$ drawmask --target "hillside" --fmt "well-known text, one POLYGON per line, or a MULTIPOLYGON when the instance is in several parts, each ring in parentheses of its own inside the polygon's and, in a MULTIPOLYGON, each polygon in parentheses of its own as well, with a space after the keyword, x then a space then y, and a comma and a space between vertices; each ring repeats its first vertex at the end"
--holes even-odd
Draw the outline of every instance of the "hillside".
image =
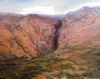
POLYGON ((100 77, 100 8, 99 6, 97 7, 84 7, 76 11, 70 12, 63 16, 48 16, 31 14, 26 16, 14 14, 0 14, 0 79, 99 79, 100 77))

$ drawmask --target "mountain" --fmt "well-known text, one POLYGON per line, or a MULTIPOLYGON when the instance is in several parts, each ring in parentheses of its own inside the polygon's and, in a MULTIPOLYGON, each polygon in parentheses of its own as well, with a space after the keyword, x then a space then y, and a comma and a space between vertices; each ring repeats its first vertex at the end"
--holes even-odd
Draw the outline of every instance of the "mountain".
POLYGON ((74 12, 70 12, 64 16, 65 15, 55 16, 48 16, 32 14, 24 16, 23 15, 13 14, 5 14, 1 13, 0 16, 0 56, 1 54, 0 59, 4 59, 4 60, 8 59, 17 58, 25 58, 27 59, 36 58, 40 56, 45 55, 54 51, 58 49, 76 47, 94 47, 99 48, 100 46, 100 30, 99 32, 100 26, 100 7, 91 7, 93 8, 88 7, 84 7, 74 12))
POLYGON ((46 53, 50 53, 49 52, 54 50, 53 41, 55 37, 55 26, 57 23, 58 22, 54 19, 42 16, 36 15, 18 16, 20 15, 12 15, 6 14, 8 15, 1 15, 0 18, 1 16, 0 23, 0 53, 3 57, 8 59, 11 58, 22 57, 30 59, 30 58, 34 58, 46 53))
POLYGON ((0 79, 100 79, 100 7, 85 7, 73 12, 69 12, 68 14, 59 16, 50 16, 31 14, 27 15, 11 14, 0 14, 0 79))
POLYGON ((100 47, 100 29, 99 31, 100 27, 100 7, 84 7, 74 12, 72 12, 68 13, 62 22, 62 26, 59 32, 60 32, 59 35, 59 48, 62 49, 60 48, 75 47, 79 46, 90 47, 95 46, 100 47))

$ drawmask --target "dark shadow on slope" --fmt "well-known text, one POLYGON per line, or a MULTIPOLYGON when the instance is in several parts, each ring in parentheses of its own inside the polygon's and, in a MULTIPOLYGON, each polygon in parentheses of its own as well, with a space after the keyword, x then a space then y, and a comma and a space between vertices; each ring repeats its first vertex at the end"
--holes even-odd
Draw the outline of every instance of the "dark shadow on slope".
POLYGON ((55 34, 53 45, 54 46, 53 48, 55 51, 58 47, 58 43, 59 35, 59 29, 61 28, 62 24, 63 23, 59 20, 57 24, 55 26, 56 29, 55 34))

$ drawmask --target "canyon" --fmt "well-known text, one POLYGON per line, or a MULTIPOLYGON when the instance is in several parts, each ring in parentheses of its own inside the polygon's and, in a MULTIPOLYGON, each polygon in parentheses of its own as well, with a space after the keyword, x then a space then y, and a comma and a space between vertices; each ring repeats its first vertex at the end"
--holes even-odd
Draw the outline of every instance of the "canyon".
POLYGON ((92 7, 94 8, 88 7, 84 7, 74 12, 69 12, 68 15, 67 13, 63 19, 58 19, 60 18, 39 15, 33 14, 26 15, 10 14, 0 14, 0 60, 5 60, 17 58, 23 58, 28 59, 37 58, 43 55, 45 55, 49 53, 51 53, 59 49, 75 47, 97 47, 99 50, 100 46, 100 7, 92 7))
POLYGON ((78 10, 70 12, 65 15, 59 16, 51 16, 32 14, 27 15, 13 14, 7 14, 1 13, 0 16, 0 79, 100 79, 100 8, 99 6, 97 7, 85 7, 81 8, 78 10))

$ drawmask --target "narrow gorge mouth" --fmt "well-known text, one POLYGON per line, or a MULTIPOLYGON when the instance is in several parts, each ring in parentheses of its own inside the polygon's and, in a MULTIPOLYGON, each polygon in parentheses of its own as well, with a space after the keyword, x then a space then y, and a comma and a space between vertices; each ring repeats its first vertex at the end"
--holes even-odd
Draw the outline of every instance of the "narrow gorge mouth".
POLYGON ((58 44, 59 41, 59 31, 62 26, 62 21, 60 20, 58 20, 58 22, 55 26, 56 31, 55 32, 55 36, 53 42, 53 48, 55 51, 58 47, 59 42, 58 44))

